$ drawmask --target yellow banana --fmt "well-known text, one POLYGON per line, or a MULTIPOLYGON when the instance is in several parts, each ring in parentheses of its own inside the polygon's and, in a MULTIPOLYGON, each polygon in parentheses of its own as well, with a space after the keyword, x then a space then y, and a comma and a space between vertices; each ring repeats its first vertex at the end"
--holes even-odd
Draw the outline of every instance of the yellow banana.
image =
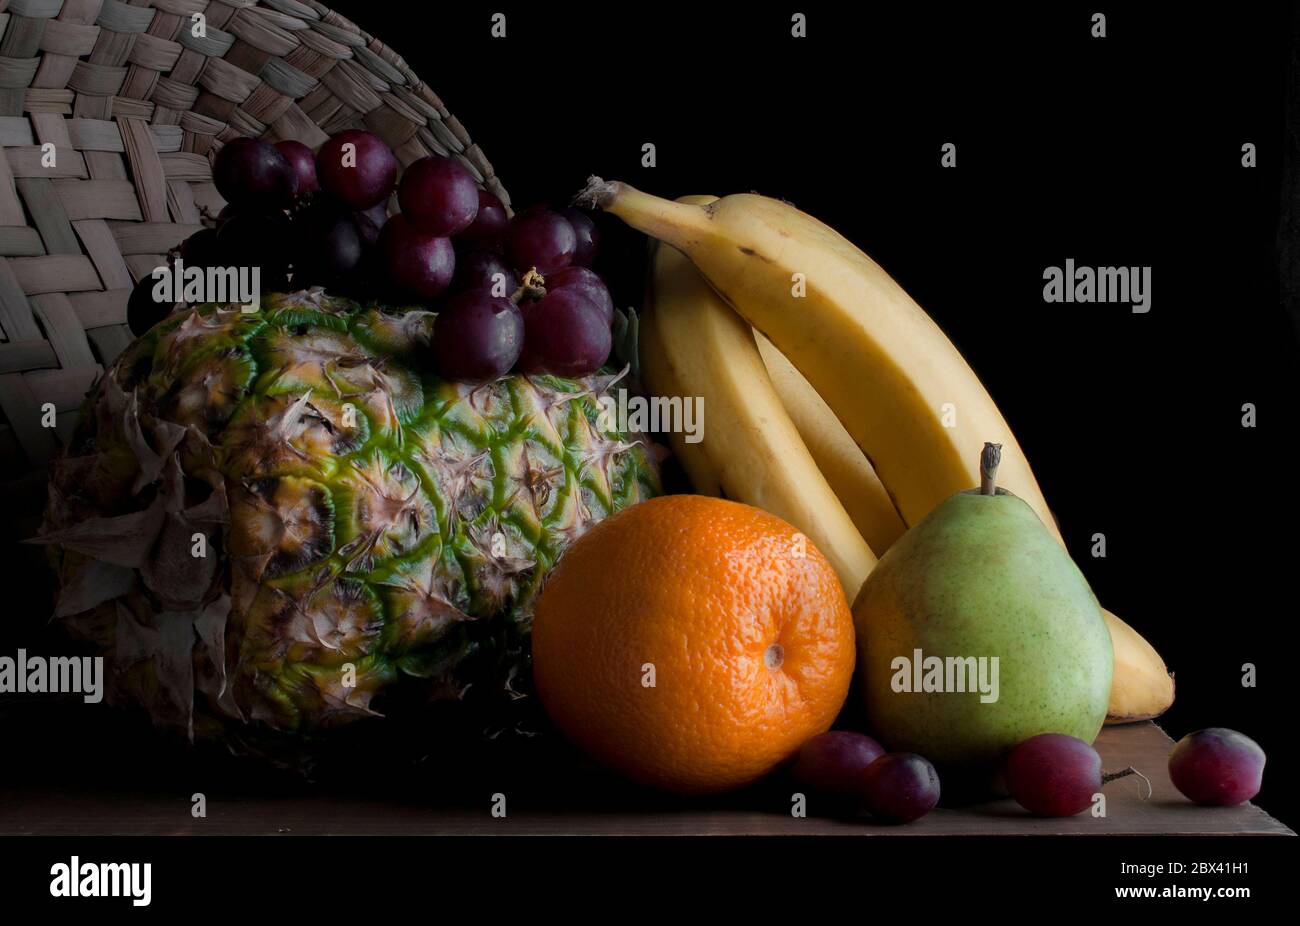
POLYGON ((756 332, 759 350, 776 391, 818 466, 860 533, 877 555, 882 555, 906 529, 885 488, 869 462, 827 404, 806 379, 766 337, 756 332))
POLYGON ((1103 609, 1111 637, 1114 654, 1114 669, 1106 723, 1111 724, 1150 719, 1159 715, 1171 705, 1175 696, 1175 684, 1162 659, 1152 645, 1136 631, 1112 613, 1103 609))
MULTIPOLYGON (((691 394, 679 382, 658 332, 658 313, 653 312, 653 304, 639 319, 640 362, 643 381, 652 393, 659 396, 682 397, 684 402, 691 394)), ((687 442, 682 433, 670 429, 669 438, 673 449, 696 493, 720 498, 723 494, 719 473, 705 452, 702 442, 687 442)), ((711 201, 717 197, 683 197, 683 202, 697 201, 702 202, 711 201)), ((652 239, 650 248, 651 262, 659 245, 652 239)))
POLYGON ((722 303, 685 258, 671 248, 657 248, 651 280, 651 302, 641 326, 645 353, 641 372, 652 395, 701 396, 705 410, 703 440, 691 446, 681 433, 670 436, 689 473, 700 472, 707 485, 716 484, 723 496, 765 509, 793 524, 833 564, 850 601, 877 560, 812 459, 771 384, 750 328, 729 307, 722 303))
MULTIPOLYGON (((646 386, 654 396, 683 397, 683 402, 693 394, 679 383, 658 333, 656 311, 644 311, 639 320, 639 335, 641 374, 646 386)), ((669 435, 671 445, 691 484, 697 494, 719 497, 723 495, 720 477, 704 450, 703 442, 688 443, 683 434, 673 430, 669 435)))
POLYGON ((976 464, 986 440, 1004 445, 1000 484, 1026 501, 1050 527, 1055 523, 1009 428, 968 365, 939 328, 875 262, 830 228, 783 202, 752 194, 731 195, 703 205, 670 202, 618 183, 595 183, 592 190, 599 205, 636 228, 686 253, 721 297, 770 340, 809 380, 874 466, 908 525, 918 522, 943 498, 979 483, 976 464))
MULTIPOLYGON (((889 491, 905 523, 915 524, 946 497, 980 483, 977 463, 985 440, 1004 445, 999 483, 1024 500, 1059 539, 1055 520, 1007 423, 968 364, 935 323, 883 269, 838 233, 788 204, 753 194, 730 195, 701 205, 663 200, 621 183, 591 179, 585 197, 630 225, 686 253, 716 292, 794 364, 829 405, 889 491)), ((1116 662, 1111 708, 1116 720, 1159 715, 1172 701, 1172 686, 1156 682, 1168 672, 1150 644, 1125 649, 1127 663, 1116 662)), ((1123 647, 1131 628, 1104 611, 1113 638, 1123 647)))

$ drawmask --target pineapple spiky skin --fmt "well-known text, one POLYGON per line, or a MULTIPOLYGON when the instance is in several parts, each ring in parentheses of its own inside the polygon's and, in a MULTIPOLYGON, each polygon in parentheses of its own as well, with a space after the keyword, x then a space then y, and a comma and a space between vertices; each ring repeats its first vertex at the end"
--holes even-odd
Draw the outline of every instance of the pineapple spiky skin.
POLYGON ((618 376, 569 380, 515 375, 477 386, 446 382, 429 373, 424 358, 434 320, 430 312, 364 307, 317 290, 266 297, 255 314, 234 306, 206 305, 176 313, 129 347, 93 390, 68 453, 54 464, 41 542, 49 545, 60 585, 55 617, 105 655, 111 700, 144 705, 158 724, 196 738, 247 729, 307 735, 383 713, 387 705, 479 697, 512 699, 527 689, 530 602, 563 550, 597 520, 658 492, 658 475, 639 435, 618 432, 599 404, 618 376))

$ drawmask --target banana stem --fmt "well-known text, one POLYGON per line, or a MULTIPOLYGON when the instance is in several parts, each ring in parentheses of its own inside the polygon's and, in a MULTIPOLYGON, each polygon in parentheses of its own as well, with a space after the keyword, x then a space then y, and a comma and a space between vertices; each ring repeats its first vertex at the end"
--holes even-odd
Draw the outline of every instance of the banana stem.
POLYGON ((1000 465, 1001 453, 1001 444, 985 442, 980 460, 980 469, 981 477, 980 494, 987 496, 993 496, 996 492, 996 479, 997 471, 1000 465))
POLYGON ((701 238, 707 227, 709 213, 704 206, 678 203, 645 193, 627 184, 591 176, 585 188, 574 199, 575 204, 597 207, 618 217, 633 228, 682 250, 701 238))

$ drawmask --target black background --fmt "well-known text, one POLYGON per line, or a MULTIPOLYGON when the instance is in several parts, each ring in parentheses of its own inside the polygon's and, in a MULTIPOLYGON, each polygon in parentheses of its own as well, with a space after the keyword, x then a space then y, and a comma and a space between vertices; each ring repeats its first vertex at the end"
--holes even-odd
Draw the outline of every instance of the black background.
MULTIPOLYGON (((1017 434, 1073 553, 1103 603, 1150 639, 1176 674, 1178 701, 1160 722, 1174 738, 1205 726, 1230 726, 1257 739, 1270 757, 1260 804, 1294 826, 1300 819, 1293 787, 1300 760, 1289 715, 1295 703, 1297 475, 1292 450, 1297 432, 1297 331, 1279 296, 1278 235, 1287 123, 1287 62, 1295 43, 1289 8, 1107 6, 1107 38, 1091 37, 1093 7, 916 7, 909 11, 798 6, 808 17, 807 39, 790 37, 790 9, 634 4, 583 12, 543 5, 506 8, 507 38, 491 38, 489 10, 462 8, 422 19, 393 5, 342 3, 335 6, 401 53, 481 145, 518 206, 570 197, 591 172, 667 196, 754 191, 783 198, 832 225, 879 261, 937 321, 973 365, 1017 434), (1140 315, 1121 305, 1043 303, 1043 269, 1069 259, 1080 265, 1152 267, 1152 311, 1140 315), (940 167, 940 145, 957 144, 957 168, 940 167), (1094 531, 1106 534, 1107 558, 1090 556, 1094 531), (1258 427, 1242 428, 1243 403, 1257 406, 1258 427), (1242 688, 1242 664, 1257 666, 1257 688, 1242 688), (1257 147, 1258 167, 1242 167, 1242 144, 1257 147), (645 142, 656 144, 657 166, 640 166, 645 142)), ((606 271, 620 283, 620 304, 639 304, 643 238, 607 224, 606 271)))
MULTIPOLYGON (((1284 208, 1288 62, 1296 39, 1290 8, 1106 8, 1108 37, 1091 38, 1091 7, 914 7, 911 11, 807 7, 808 38, 790 37, 790 9, 629 4, 582 11, 540 4, 506 7, 508 38, 492 39, 489 7, 339 1, 333 6, 396 49, 468 128, 519 205, 570 197, 591 172, 667 196, 754 190, 786 199, 832 225, 874 257, 928 310, 968 358, 1012 424, 1075 556, 1103 603, 1149 637, 1177 675, 1178 701, 1160 723, 1175 737, 1204 726, 1233 726, 1258 740, 1270 757, 1260 804, 1294 827, 1300 816, 1292 785, 1300 765, 1290 720, 1297 649, 1295 585, 1297 336, 1279 291, 1278 228, 1284 208), (1144 316, 1119 305, 1044 304, 1042 272, 1069 259, 1081 265, 1152 266, 1152 309, 1144 316), (1095 560, 1089 553, 1093 532, 1106 534, 1108 556, 1095 560), (940 145, 957 144, 957 168, 940 168, 940 145), (1258 428, 1241 427, 1242 403, 1257 405, 1258 428), (656 144, 658 166, 641 168, 641 145, 656 144), (1258 167, 1243 169, 1241 145, 1258 147, 1258 167), (1242 664, 1258 669, 1258 688, 1241 687, 1242 664)), ((622 305, 639 304, 643 239, 607 223, 604 260, 622 305)), ((20 646, 31 609, 23 605, 2 636, 20 646)), ((25 569, 31 558, 13 556, 5 571, 25 569)))

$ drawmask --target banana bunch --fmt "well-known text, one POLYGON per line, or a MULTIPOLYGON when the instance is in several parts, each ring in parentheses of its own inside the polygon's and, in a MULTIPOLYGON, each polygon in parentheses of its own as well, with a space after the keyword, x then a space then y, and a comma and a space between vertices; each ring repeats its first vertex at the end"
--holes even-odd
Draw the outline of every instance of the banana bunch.
MULTIPOLYGON (((1057 524, 1009 427, 969 365, 935 323, 883 269, 838 233, 786 203, 752 194, 667 201, 625 185, 592 179, 585 198, 668 246, 656 248, 650 304, 642 321, 643 371, 648 387, 658 395, 702 396, 709 413, 709 439, 693 445, 672 434, 675 449, 697 490, 744 501, 782 516, 812 540, 836 566, 850 601, 876 560, 899 535, 946 498, 981 482, 977 464, 985 440, 1004 445, 999 483, 1028 503, 1059 540, 1057 524)), ((1104 609, 1116 656, 1108 723, 1157 717, 1173 702, 1173 681, 1158 653, 1136 631, 1104 609)))
POLYGON ((708 416, 708 440, 692 444, 674 432, 674 447, 697 490, 739 500, 771 512, 797 527, 830 561, 845 588, 859 588, 877 560, 810 453, 770 381, 750 327, 713 293, 684 256, 670 248, 658 247, 651 278, 656 304, 641 321, 642 374, 655 395, 701 396, 708 416), (723 448, 745 448, 743 453, 722 453, 723 448))

